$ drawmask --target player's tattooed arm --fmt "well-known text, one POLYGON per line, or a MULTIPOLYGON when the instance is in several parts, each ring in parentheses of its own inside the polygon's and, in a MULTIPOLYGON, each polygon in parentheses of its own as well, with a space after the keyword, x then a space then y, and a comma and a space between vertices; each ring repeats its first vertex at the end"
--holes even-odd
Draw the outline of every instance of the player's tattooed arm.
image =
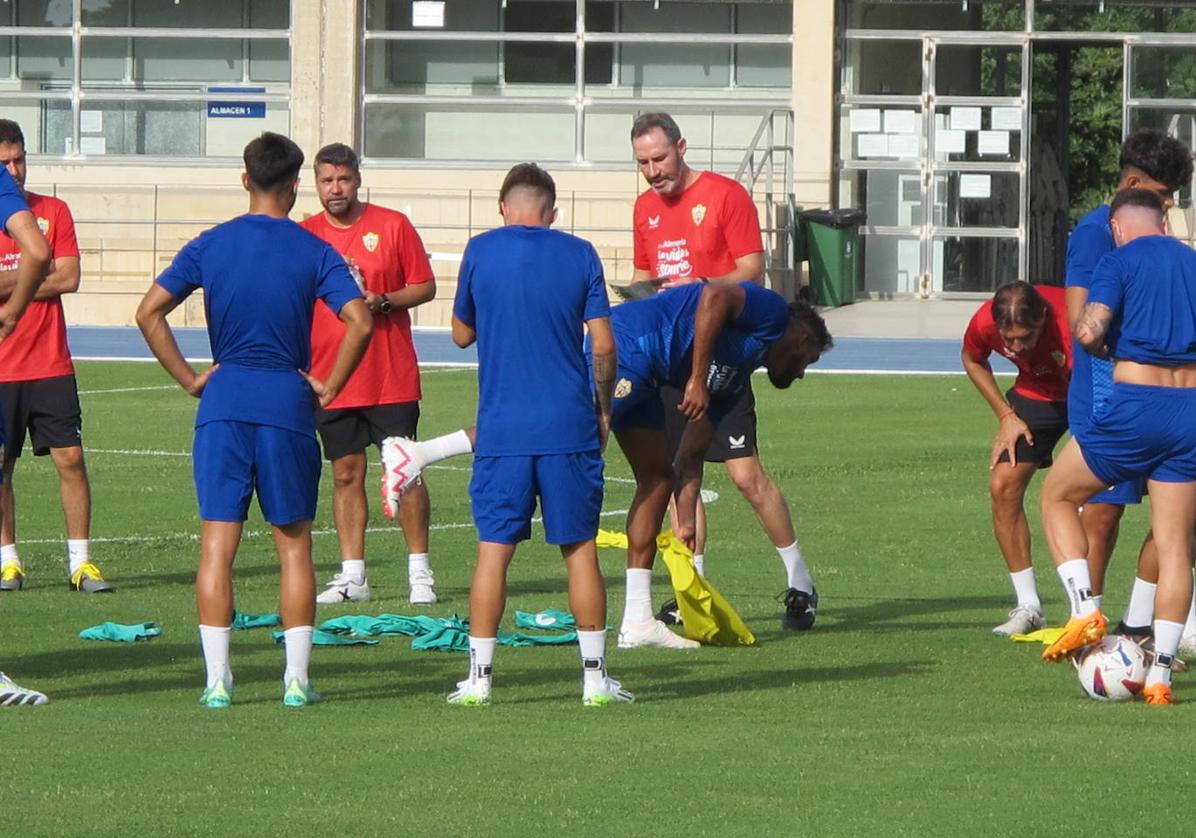
POLYGON ((1075 325, 1075 336, 1077 340, 1085 350, 1092 354, 1102 356, 1108 352, 1104 342, 1108 329, 1113 317, 1113 313, 1109 307, 1101 303, 1088 302, 1084 307, 1075 325))
POLYGON ((604 450, 609 432, 613 406, 613 396, 617 374, 617 353, 609 318, 603 317, 587 321, 586 325, 590 335, 593 376, 600 448, 604 450))

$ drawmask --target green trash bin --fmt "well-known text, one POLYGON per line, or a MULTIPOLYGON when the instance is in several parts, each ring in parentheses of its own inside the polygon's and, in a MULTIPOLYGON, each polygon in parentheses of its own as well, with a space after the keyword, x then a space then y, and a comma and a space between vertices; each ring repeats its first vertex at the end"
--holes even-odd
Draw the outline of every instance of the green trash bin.
POLYGON ((846 305, 855 302, 859 281, 860 250, 859 245, 859 228, 865 223, 866 215, 863 210, 847 208, 835 210, 824 209, 803 211, 801 215, 806 234, 806 254, 809 264, 810 282, 818 305, 830 307, 846 305))

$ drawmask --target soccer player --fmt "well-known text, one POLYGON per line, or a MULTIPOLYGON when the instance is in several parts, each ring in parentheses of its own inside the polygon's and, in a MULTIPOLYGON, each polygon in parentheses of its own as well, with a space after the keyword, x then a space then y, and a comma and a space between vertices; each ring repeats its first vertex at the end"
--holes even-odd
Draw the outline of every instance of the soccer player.
POLYGON ((1103 487, 1146 476, 1151 503, 1151 521, 1159 568, 1153 627, 1155 653, 1143 692, 1148 704, 1165 706, 1174 702, 1170 685, 1172 661, 1178 649, 1192 596, 1192 561, 1196 514, 1196 252, 1166 234, 1164 205, 1157 193, 1142 188, 1119 191, 1110 207, 1110 223, 1117 247, 1097 264, 1074 334, 1085 350, 1114 360, 1113 384, 1105 409, 1064 448, 1042 491, 1043 526, 1072 612, 1063 635, 1043 652, 1043 659, 1056 662, 1106 635, 1107 621, 1095 602, 1087 560, 1087 539, 1077 508, 1103 487))
MULTIPOLYGON (((49 246, 39 230, 35 218, 25 201, 20 188, 6 169, 0 169, 0 229, 15 241, 19 254, 14 268, 15 278, 8 290, 7 299, 0 303, 0 350, 12 334, 45 277, 51 261, 49 246)), ((48 700, 46 695, 38 691, 20 686, 0 671, 0 706, 29 706, 45 704, 48 700)), ((0 414, 0 444, 4 443, 5 431, 2 411, 0 414)), ((0 515, 4 512, 4 497, 0 494, 0 515)), ((0 469, 0 483, 4 483, 4 473, 0 469)))
MULTIPOLYGON (((323 210, 300 224, 340 252, 363 288, 366 306, 374 317, 374 333, 364 358, 337 398, 317 413, 317 429, 333 474, 333 511, 342 567, 316 599, 321 604, 368 600, 371 596, 364 562, 368 510, 365 485, 367 467, 366 448, 390 436, 416 437, 421 394, 418 366, 412 338, 409 310, 434 298, 437 286, 422 240, 405 214, 358 200, 361 178, 358 155, 345 144, 333 143, 318 150, 314 161, 316 188, 323 210)), ((429 498, 421 479, 406 492, 397 513, 408 549, 409 601, 417 606, 437 603, 429 557, 429 498)), ((321 379, 331 371, 345 327, 323 302, 316 304, 312 333, 312 374, 321 379)))
MULTIPOLYGON (((665 112, 639 115, 631 128, 631 142, 640 171, 650 187, 636 201, 634 212, 634 281, 654 280, 665 290, 699 282, 733 285, 745 281, 761 284, 763 279, 763 243, 756 209, 748 192, 735 181, 709 171, 694 171, 685 162, 686 143, 676 122, 665 112)), ((814 625, 818 595, 795 533, 788 506, 778 486, 765 473, 758 454, 755 401, 749 381, 735 406, 721 420, 706 456, 708 462, 722 462, 735 485, 748 502, 783 563, 786 579, 782 628, 805 631, 814 625)), ((663 389, 669 442, 675 452, 686 424, 684 412, 675 409, 682 401, 682 393, 674 386, 663 389)), ((700 506, 694 559, 696 571, 705 576, 705 516, 700 506)), ((661 608, 661 615, 673 615, 675 602, 661 608)))
MULTIPOLYGON (((91 498, 81 439, 81 415, 74 369, 68 345, 61 295, 76 292, 80 279, 80 261, 71 212, 62 200, 24 190, 27 171, 24 136, 17 122, 0 118, 0 158, 23 195, 51 249, 51 268, 19 326, 0 349, 0 395, 8 437, 3 456, 3 469, 9 480, 0 487, 5 512, 0 517, 0 591, 19 591, 26 575, 17 550, 12 474, 28 433, 36 456, 50 455, 58 475, 67 536, 67 578, 70 589, 91 593, 115 591, 90 558, 89 541, 91 498)), ((0 232, 0 298, 10 295, 19 251, 13 238, 0 232)))
POLYGON ((1050 467, 1055 446, 1067 429, 1067 390, 1071 365, 1071 339, 1063 288, 1033 285, 1019 281, 1002 286, 991 301, 983 304, 972 317, 964 334, 961 358, 966 374, 997 417, 998 431, 991 448, 989 485, 994 535, 1008 569, 1017 602, 1006 621, 992 630, 1001 635, 1023 634, 1042 627, 1045 622, 1031 562, 1031 537, 1023 503, 1026 490, 1037 469, 1050 467), (1019 368, 1014 386, 1003 396, 988 361, 992 353, 1000 353, 1019 368))
POLYGON ((484 705, 490 702, 493 659, 499 622, 505 607, 507 570, 518 543, 530 537, 531 519, 539 499, 547 542, 559 546, 568 571, 569 606, 576 620, 583 668, 583 705, 597 706, 634 700, 605 670, 606 596, 595 543, 603 496, 603 451, 610 423, 615 357, 603 271, 592 244, 549 228, 555 217, 555 184, 549 174, 530 162, 512 167, 501 186, 499 204, 504 226, 472 238, 466 248, 459 274, 452 324, 453 341, 463 349, 477 341, 479 362, 476 448, 469 494, 480 543, 470 596, 470 674, 447 699, 453 705, 484 705), (592 397, 583 346, 583 325, 592 340, 594 393, 592 397))
MULTIPOLYGON (((748 282, 736 285, 692 284, 640 301, 624 303, 610 312, 618 360, 611 424, 638 484, 626 523, 629 542, 625 609, 618 641, 620 648, 647 646, 694 649, 698 643, 675 634, 651 612, 651 567, 664 514, 673 500, 676 510, 675 534, 692 549, 695 541, 703 462, 719 420, 735 406, 752 372, 763 363, 774 386, 787 388, 833 344, 823 319, 804 300, 788 304, 777 294, 748 282), (665 428, 665 410, 680 409, 688 420, 673 462, 665 428), (683 400, 677 408, 665 408, 659 394, 665 384, 683 389, 683 400)), ((388 491, 395 497, 428 465, 470 450, 471 429, 420 442, 391 438, 383 444, 388 491)))
POLYGON ((187 244, 144 296, 135 318, 149 346, 166 370, 190 394, 199 398, 192 461, 202 527, 199 570, 196 579, 200 634, 208 680, 199 702, 210 709, 230 705, 233 679, 229 661, 229 634, 233 616, 232 568, 252 494, 256 492, 263 516, 270 523, 281 566, 280 603, 285 640, 284 705, 297 708, 319 700, 308 679, 315 606, 315 582, 311 554, 311 522, 316 509, 320 464, 313 419, 315 402, 324 407, 339 394, 369 342, 372 317, 340 254, 287 218, 295 200, 303 154, 290 139, 267 131, 245 147, 242 182, 249 194, 248 213, 212 228, 187 244), (215 366, 198 374, 181 355, 166 316, 193 292, 202 287, 215 366), (347 327, 333 366, 323 382, 309 374, 311 323, 316 299, 323 300, 347 327))
MULTIPOLYGON (((1127 137, 1119 157, 1120 179, 1116 189, 1145 189, 1157 193, 1166 209, 1173 205, 1175 192, 1191 181, 1193 169, 1191 152, 1179 141, 1155 130, 1139 130, 1127 137)), ((1066 271, 1066 295, 1069 320, 1074 327, 1086 303, 1096 264, 1115 247, 1109 220, 1109 204, 1103 204, 1081 218, 1068 240, 1066 271)), ((1083 520, 1089 546, 1088 556, 1093 590, 1099 605, 1107 564, 1116 544, 1120 521, 1126 504, 1140 503, 1146 482, 1139 480, 1104 489, 1084 505, 1083 520)), ((1112 384, 1112 361, 1083 352, 1077 345, 1074 351, 1074 367, 1068 394, 1069 425, 1073 436, 1081 435, 1103 410, 1112 384)), ((1157 575, 1157 558, 1149 533, 1140 551, 1138 568, 1131 595, 1118 631, 1141 638, 1149 634, 1157 575)), ((1192 650, 1196 651, 1196 637, 1192 637, 1192 650)))

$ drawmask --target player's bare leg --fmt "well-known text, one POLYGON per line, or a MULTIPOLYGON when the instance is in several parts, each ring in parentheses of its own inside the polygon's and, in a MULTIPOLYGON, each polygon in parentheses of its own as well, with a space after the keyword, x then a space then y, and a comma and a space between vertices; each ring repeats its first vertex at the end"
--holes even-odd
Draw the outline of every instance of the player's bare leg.
POLYGON ((470 666, 467 678, 457 684, 457 688, 447 699, 450 704, 462 706, 480 706, 489 704, 494 653, 497 643, 498 626, 505 608, 508 567, 515 551, 515 545, 484 541, 479 543, 478 557, 470 589, 469 641, 470 651, 470 666))
POLYGON ((430 498, 426 483, 422 477, 403 494, 399 506, 398 517, 408 549, 408 566, 409 600, 413 605, 434 605, 438 600, 434 590, 434 578, 429 561, 430 498))
POLYGON ((1071 617, 1066 625, 1064 634, 1044 651, 1043 660, 1058 661, 1069 656, 1082 646, 1100 640, 1106 633, 1107 621, 1097 606, 1092 592, 1087 560, 1088 546, 1085 531, 1080 519, 1079 507, 1105 486, 1092 472, 1083 459, 1078 442, 1073 437, 1063 448, 1043 485, 1041 503, 1043 528, 1058 573, 1069 600, 1071 617))
POLYGON ((1154 628, 1155 655, 1148 673, 1144 693, 1148 704, 1169 704, 1173 702, 1170 686, 1172 661, 1178 650, 1193 594, 1192 568, 1193 542, 1193 529, 1196 524, 1196 483, 1174 483, 1151 480, 1149 486, 1151 501, 1151 523, 1158 554, 1159 574, 1156 596, 1154 628))
POLYGON ((200 698, 200 703, 212 709, 226 708, 230 705, 233 679, 229 658, 230 634, 234 608, 232 570, 243 528, 241 522, 204 521, 202 527, 199 564, 196 576, 196 597, 199 620, 199 629, 207 673, 206 688, 200 698))
POLYGON ((1024 507, 1024 497, 1028 486, 1037 470, 1036 463, 1020 463, 1015 466, 1002 461, 990 472, 989 487, 994 536, 1007 567, 1016 598, 1015 606, 1009 613, 1007 621, 995 627, 992 632, 1004 636, 1023 633, 1042 627, 1045 621, 1031 563, 1031 544, 1030 531, 1024 507))
POLYGON ((286 662, 284 674, 284 704, 289 707, 300 707, 319 701, 321 697, 310 687, 308 671, 310 660, 315 611, 315 595, 316 585, 312 559, 311 520, 272 526, 274 541, 280 564, 280 612, 283 624, 286 662))
POLYGON ((69 577, 72 588, 88 592, 110 592, 115 589, 104 580, 98 566, 91 560, 89 535, 91 516, 91 494, 82 446, 70 446, 50 449, 50 455, 59 476, 60 499, 64 513, 67 536, 67 553, 69 577))
POLYGON ((1108 563, 1117 543, 1119 532, 1119 524, 1125 508, 1121 504, 1086 503, 1081 512, 1081 518, 1089 544, 1088 561, 1094 594, 1098 597, 1103 596, 1103 585, 1108 563))
POLYGON ((589 540, 560 547, 568 572, 569 606, 576 620, 583 674, 583 704, 587 706, 601 706, 634 700, 632 695, 623 689, 620 683, 607 675, 606 664, 606 592, 604 580, 599 566, 595 541, 589 540))
POLYGON ((625 607, 619 639, 620 649, 641 646, 664 646, 670 648, 694 648, 697 643, 674 634, 659 620, 653 617, 651 602, 651 570, 656 551, 656 540, 673 491, 674 475, 668 455, 669 447, 665 433, 661 429, 632 428, 617 432, 616 437, 632 469, 636 482, 636 490, 627 516, 628 557, 627 561, 625 607))
POLYGON ((12 487, 12 479, 16 460, 6 458, 3 463, 3 480, 0 480, 0 591, 19 591, 23 588, 25 573, 16 545, 15 510, 15 497, 12 487))
POLYGON ((370 589, 366 572, 365 551, 366 531, 368 520, 368 505, 365 489, 367 461, 364 450, 351 453, 332 460, 333 494, 332 512, 336 529, 341 563, 341 569, 327 584, 315 601, 320 604, 333 604, 352 601, 369 601, 370 589))

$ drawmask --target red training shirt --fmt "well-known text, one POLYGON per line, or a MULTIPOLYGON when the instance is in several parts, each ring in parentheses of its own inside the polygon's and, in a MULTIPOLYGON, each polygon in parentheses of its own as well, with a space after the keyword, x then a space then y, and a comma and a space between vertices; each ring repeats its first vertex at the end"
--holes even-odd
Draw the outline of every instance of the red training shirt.
MULTIPOLYGON (((334 247, 346 259, 351 271, 360 275, 366 289, 378 294, 393 292, 408 286, 434 280, 434 275, 422 241, 407 217, 400 212, 366 203, 364 213, 351 227, 341 228, 330 223, 323 212, 302 221, 302 226, 334 247)), ((329 408, 336 409, 414 402, 421 398, 419 375, 408 310, 396 308, 388 314, 376 314, 373 320, 374 332, 362 361, 329 408)), ((345 327, 323 302, 317 302, 312 325, 312 375, 322 380, 331 372, 345 327)))
POLYGON ((1012 390, 1028 398, 1041 401, 1066 402, 1072 362, 1072 342, 1065 301, 1065 288, 1037 284, 1035 288, 1046 300, 1049 311, 1042 333, 1032 352, 1018 357, 1006 347, 992 318, 991 301, 987 301, 976 311, 966 329, 963 341, 964 349, 972 359, 979 363, 986 362, 992 352, 1000 353, 1015 365, 1019 372, 1012 390))
POLYGON ((647 271, 655 278, 703 278, 724 276, 736 268, 735 259, 763 250, 758 214, 749 194, 738 182, 712 172, 701 172, 696 180, 678 196, 666 200, 650 188, 638 197, 634 210, 634 268, 647 271))
MULTIPOLYGON (((55 298, 31 301, 13 333, 0 344, 0 382, 14 382, 37 380, 74 374, 74 369, 67 340, 65 318, 61 298, 55 298)), ((51 258, 79 257, 79 252, 72 215, 64 202, 58 198, 27 192, 24 197, 50 247, 51 258)), ((20 260, 17 242, 0 228, 0 271, 16 271, 20 260)))

